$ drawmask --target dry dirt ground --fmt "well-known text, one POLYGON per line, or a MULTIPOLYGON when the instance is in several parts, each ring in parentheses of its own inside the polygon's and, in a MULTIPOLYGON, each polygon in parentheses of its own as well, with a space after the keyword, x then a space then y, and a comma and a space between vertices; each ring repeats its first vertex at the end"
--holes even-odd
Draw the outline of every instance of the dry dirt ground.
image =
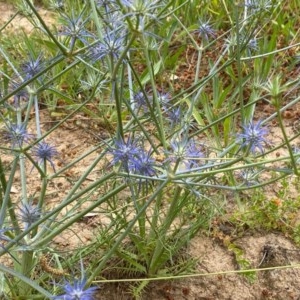
MULTIPOLYGON (((281 233, 277 232, 264 232, 246 231, 243 236, 235 239, 234 244, 242 250, 244 258, 250 263, 250 268, 263 268, 284 266, 288 268, 259 271, 253 278, 249 275, 233 273, 224 274, 224 272, 239 271, 239 266, 233 252, 228 250, 226 243, 226 235, 222 238, 200 234, 192 240, 187 250, 190 256, 199 259, 195 272, 203 275, 172 281, 160 281, 150 283, 144 295, 143 300, 239 300, 263 299, 286 300, 295 300, 300 299, 300 268, 288 266, 300 263, 300 249, 290 240, 281 233), (212 273, 221 273, 216 275, 208 275, 212 273)), ((72 160, 95 146, 93 136, 89 134, 85 128, 74 127, 75 126, 63 126, 50 135, 49 139, 56 145, 60 145, 58 149, 60 153, 64 153, 64 161, 72 160)), ((71 180, 67 180, 68 177, 76 177, 84 171, 93 158, 92 154, 72 169, 70 173, 52 182, 52 190, 47 203, 50 207, 62 198, 71 186, 71 180)), ((92 241, 93 235, 91 228, 85 222, 77 224, 75 229, 78 235, 74 235, 73 231, 56 238, 54 242, 58 248, 62 247, 71 249, 85 245, 92 241)), ((126 289, 127 284, 102 284, 96 299, 109 300, 128 300, 132 298, 126 289)), ((10 26, 10 30, 16 31, 20 30, 20 26, 29 33, 31 29, 30 25, 23 17, 17 17, 10 26)), ((14 12, 13 7, 0 1, 1 23, 5 22, 14 12)), ((42 129, 46 131, 53 122, 46 111, 43 111, 42 129)), ((30 181, 30 185, 33 193, 40 184, 40 179, 32 177, 30 181)), ((16 181, 12 192, 17 200, 20 193, 20 183, 16 181)), ((51 13, 40 9, 43 16, 51 23, 51 13)), ((93 181, 97 175, 97 169, 90 177, 89 180, 93 181)), ((10 157, 4 157, 4 162, 9 163, 10 157)), ((276 125, 272 130, 275 136, 277 131, 276 125)))

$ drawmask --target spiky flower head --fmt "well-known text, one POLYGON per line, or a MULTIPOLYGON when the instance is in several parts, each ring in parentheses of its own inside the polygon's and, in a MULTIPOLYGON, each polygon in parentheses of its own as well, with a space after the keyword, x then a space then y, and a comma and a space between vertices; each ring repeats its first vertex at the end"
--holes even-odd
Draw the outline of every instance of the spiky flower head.
POLYGON ((181 107, 174 107, 172 108, 167 110, 166 112, 167 118, 170 122, 171 127, 173 127, 181 123, 182 119, 182 112, 181 107))
POLYGON ((135 94, 133 98, 133 103, 135 107, 135 108, 138 112, 142 110, 144 111, 142 112, 148 112, 149 108, 148 107, 148 102, 146 97, 147 97, 144 93, 140 91, 135 94))
POLYGON ((151 18, 156 18, 154 13, 157 9, 158 8, 164 5, 163 1, 161 0, 121 0, 120 3, 124 6, 130 9, 131 13, 136 15, 143 16, 147 16, 151 18))
POLYGON ((115 140, 113 147, 110 147, 109 152, 114 156, 110 164, 111 165, 115 165, 120 164, 121 168, 126 172, 131 173, 147 176, 154 176, 156 173, 155 169, 156 167, 155 159, 152 158, 152 153, 151 148, 149 151, 145 151, 141 144, 139 140, 135 139, 130 136, 127 140, 119 139, 115 140))
POLYGON ((65 0, 49 0, 48 3, 49 1, 48 5, 49 3, 49 9, 54 10, 59 12, 63 12, 65 9, 65 5, 64 5, 65 0))
POLYGON ((157 96, 158 100, 163 108, 166 109, 169 107, 170 107, 170 101, 172 97, 170 93, 169 92, 163 93, 165 92, 161 92, 157 94, 157 96))
POLYGON ((272 7, 272 2, 269 0, 245 0, 245 7, 246 7, 252 10, 257 12, 261 11, 268 10, 272 7))
POLYGON ((8 90, 14 94, 13 99, 8 99, 7 103, 10 108, 11 109, 15 111, 17 110, 19 111, 23 110, 27 107, 28 103, 29 97, 28 91, 24 88, 20 89, 20 85, 23 84, 15 81, 12 81, 10 86, 8 90))
POLYGON ((265 136, 268 134, 268 130, 264 127, 262 127, 261 122, 262 121, 258 121, 257 123, 250 122, 246 125, 242 125, 242 133, 237 134, 237 142, 240 143, 242 148, 249 148, 250 153, 255 153, 257 149, 262 153, 264 152, 264 146, 268 145, 270 144, 268 140, 265 136))
POLYGON ((43 70, 43 58, 41 53, 37 58, 34 58, 31 54, 28 61, 23 63, 21 66, 22 71, 25 75, 25 80, 27 80, 33 77, 43 70))
POLYGON ((292 148, 294 157, 295 157, 297 165, 298 164, 300 163, 300 150, 297 146, 293 146, 292 148))
POLYGON ((261 172, 253 168, 246 168, 238 172, 238 177, 242 180, 244 185, 251 186, 255 185, 259 183, 258 178, 260 173, 261 172))
POLYGON ((93 35, 89 32, 86 30, 85 26, 86 24, 89 20, 89 18, 85 18, 84 20, 81 12, 77 17, 73 10, 72 9, 71 16, 67 15, 63 15, 63 19, 62 20, 63 24, 64 24, 61 32, 59 32, 59 35, 62 35, 70 37, 73 39, 78 39, 84 42, 86 41, 85 38, 92 37, 93 35))
POLYGON ((56 157, 58 154, 58 150, 57 152, 56 147, 49 144, 43 141, 39 143, 32 149, 32 155, 36 157, 39 164, 44 164, 48 161, 55 172, 55 169, 53 161, 52 161, 54 157, 56 157))
POLYGON ((140 153, 142 148, 141 147, 138 140, 130 136, 129 136, 127 140, 123 140, 122 138, 119 138, 114 141, 114 145, 113 147, 109 147, 109 152, 113 155, 113 159, 110 164, 111 165, 115 165, 119 163, 121 163, 121 167, 127 172, 129 172, 130 168, 130 162, 134 160, 139 154, 140 153))
POLYGON ((248 49, 251 50, 255 51, 259 50, 259 48, 258 43, 256 38, 253 38, 249 40, 247 46, 248 49))
POLYGON ((189 170, 194 167, 197 167, 201 165, 200 160, 200 159, 204 157, 204 153, 202 151, 202 147, 196 143, 193 138, 189 140, 186 138, 176 138, 172 140, 170 144, 172 151, 168 152, 169 156, 169 161, 178 162, 180 163, 179 168, 180 171, 182 169, 189 170))
POLYGON ((95 293, 98 288, 96 287, 85 288, 86 284, 86 279, 81 279, 83 280, 75 280, 72 284, 68 282, 65 282, 64 289, 65 293, 61 295, 57 296, 52 299, 56 300, 91 300, 95 299, 94 297, 95 293))
POLYGON ((42 213, 41 209, 32 203, 32 201, 31 201, 27 203, 22 203, 22 204, 19 209, 20 209, 19 217, 22 222, 25 223, 25 230, 41 218, 42 213))
POLYGON ((215 38, 216 36, 216 32, 209 23, 210 22, 203 21, 199 21, 199 26, 197 30, 196 31, 199 35, 203 40, 208 41, 210 37, 211 38, 215 38))
POLYGON ((156 174, 155 167, 155 161, 156 160, 151 157, 152 153, 152 151, 150 150, 146 152, 145 150, 141 150, 138 154, 131 159, 129 163, 129 168, 131 172, 137 174, 150 177, 155 175, 156 174))
POLYGON ((99 42, 92 46, 89 50, 88 56, 90 60, 94 63, 97 61, 102 60, 106 57, 109 57, 114 59, 118 59, 124 46, 124 35, 120 32, 108 31, 104 37, 99 42))
POLYGON ((12 146, 12 148, 18 147, 21 148, 24 143, 28 143, 33 136, 33 135, 28 133, 25 124, 11 124, 3 131, 3 136, 5 141, 6 140, 10 142, 12 146))

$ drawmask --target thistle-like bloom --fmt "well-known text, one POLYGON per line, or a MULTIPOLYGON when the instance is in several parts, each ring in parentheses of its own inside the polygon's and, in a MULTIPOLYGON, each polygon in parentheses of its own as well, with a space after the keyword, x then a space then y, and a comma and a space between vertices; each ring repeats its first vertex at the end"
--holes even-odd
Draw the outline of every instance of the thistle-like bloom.
POLYGON ((264 127, 261 126, 261 121, 259 121, 255 124, 252 122, 246 125, 242 126, 243 130, 243 132, 237 135, 237 142, 240 143, 243 148, 248 148, 249 146, 249 151, 253 153, 255 153, 257 149, 262 153, 264 152, 264 146, 270 144, 266 138, 264 137, 268 134, 268 130, 264 127))
POLYGON ((84 21, 82 17, 82 13, 78 16, 76 16, 73 10, 71 16, 65 15, 63 16, 64 20, 63 18, 64 25, 62 31, 58 34, 61 35, 68 36, 72 38, 72 43, 74 43, 75 39, 79 39, 84 42, 86 41, 85 38, 94 36, 84 28, 86 24, 89 20, 89 18, 88 17, 84 21))
POLYGON ((54 162, 51 160, 58 155, 58 152, 55 147, 43 141, 33 147, 32 151, 32 155, 36 157, 38 161, 39 164, 43 164, 47 162, 48 161, 52 167, 55 172, 54 162))
POLYGON ((20 89, 20 85, 23 84, 17 80, 12 80, 10 83, 8 91, 9 92, 13 93, 13 100, 11 99, 7 100, 6 104, 13 110, 17 110, 21 111, 25 109, 28 104, 29 96, 28 91, 24 88, 20 89))
POLYGON ((232 49, 236 48, 239 44, 242 50, 243 49, 248 50, 248 54, 251 55, 251 51, 257 51, 259 50, 259 46, 256 38, 254 37, 250 39, 246 36, 239 36, 239 39, 233 32, 229 37, 225 39, 225 41, 226 45, 232 49))
POLYGON ((158 93, 157 97, 159 102, 160 102, 161 106, 166 109, 169 107, 170 107, 170 101, 172 97, 171 94, 167 92, 168 93, 158 93))
POLYGON ((144 114, 146 112, 148 112, 149 108, 148 109, 149 103, 148 105, 147 99, 144 93, 143 92, 139 92, 135 94, 133 98, 133 102, 136 110, 139 112, 141 110, 143 110, 144 114))
POLYGON ((164 6, 164 1, 160 0, 121 0, 120 3, 124 6, 129 8, 131 12, 127 15, 133 15, 133 14, 141 16, 147 16, 151 18, 156 19, 155 14, 155 10, 160 7, 164 6))
POLYGON ((202 39, 208 41, 210 37, 211 38, 215 38, 216 36, 216 32, 211 26, 208 22, 206 22, 200 21, 200 23, 198 29, 196 31, 202 39))
POLYGON ((52 2, 54 2, 55 3, 51 3, 50 9, 51 8, 55 10, 62 10, 64 9, 64 5, 63 1, 65 0, 57 0, 52 2))
POLYGON ((247 45, 247 48, 250 50, 256 51, 259 50, 259 45, 258 47, 257 39, 255 38, 251 38, 253 39, 250 39, 247 45))
MULTIPOLYGON (((135 27, 135 30, 142 34, 148 35, 154 37, 156 41, 158 36, 151 31, 147 31, 147 24, 149 24, 149 20, 156 21, 154 22, 161 23, 158 17, 159 13, 159 8, 163 7, 167 4, 162 0, 121 0, 120 3, 123 8, 125 8, 126 13, 120 16, 121 20, 130 17, 132 25, 135 27)), ((125 9, 122 9, 123 14, 125 9)))
POLYGON ((40 54, 36 59, 32 57, 26 62, 21 65, 22 72, 25 74, 25 80, 27 80, 33 77, 37 74, 42 71, 43 67, 43 63, 42 54, 40 54))
POLYGON ((150 150, 147 152, 143 150, 130 160, 129 164, 129 168, 133 173, 150 177, 155 175, 156 174, 155 167, 155 160, 151 157, 151 153, 152 151, 150 150))
POLYGON ((98 288, 96 287, 92 287, 85 289, 86 283, 86 279, 81 279, 83 280, 75 280, 72 285, 68 282, 66 282, 64 286, 65 294, 60 295, 53 298, 55 300, 92 300, 94 299, 94 295, 96 291, 98 288))
POLYGON ((252 186, 257 184, 259 183, 258 179, 259 173, 260 172, 252 168, 246 168, 239 172, 239 176, 243 181, 244 184, 248 186, 252 186))
POLYGON ((9 141, 12 145, 12 148, 18 147, 21 148, 23 144, 29 142, 33 135, 28 133, 24 124, 12 124, 8 126, 8 127, 3 133, 4 140, 5 140, 9 141))
POLYGON ((20 217, 21 221, 25 223, 25 230, 41 218, 42 213, 40 208, 35 205, 32 204, 32 202, 28 202, 30 203, 25 203, 21 205, 20 210, 20 217))
POLYGON ((171 127, 173 127, 179 124, 181 124, 180 123, 182 119, 182 112, 180 107, 176 107, 178 108, 172 108, 166 111, 166 113, 167 117, 171 124, 171 127))
POLYGON ((135 160, 142 150, 139 144, 138 140, 135 139, 131 137, 129 137, 126 142, 122 139, 119 139, 115 140, 114 147, 110 147, 109 152, 113 155, 113 159, 110 165, 115 165, 119 163, 121 163, 121 167, 127 172, 131 171, 130 170, 130 166, 131 162, 135 160))
POLYGON ((103 38, 103 39, 89 49, 89 52, 88 57, 94 62, 104 59, 106 56, 110 57, 114 59, 118 59, 122 50, 124 47, 124 40, 123 36, 119 33, 112 32, 108 32, 103 38))
POLYGON ((168 153, 170 154, 170 155, 168 160, 174 162, 178 161, 186 167, 183 169, 188 169, 188 170, 194 167, 200 166, 200 159, 204 157, 204 155, 200 146, 196 144, 196 143, 193 139, 187 140, 189 139, 173 139, 170 144, 172 151, 168 153))
POLYGON ((272 2, 269 0, 245 0, 245 7, 246 7, 255 11, 269 10, 272 6, 272 2))

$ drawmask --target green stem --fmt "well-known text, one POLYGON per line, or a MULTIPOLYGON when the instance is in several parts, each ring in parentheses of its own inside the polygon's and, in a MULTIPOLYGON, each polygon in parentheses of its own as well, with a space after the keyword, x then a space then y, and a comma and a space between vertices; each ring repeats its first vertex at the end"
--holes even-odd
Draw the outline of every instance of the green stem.
MULTIPOLYGON (((67 229, 73 224, 79 220, 88 213, 103 203, 107 201, 116 194, 123 190, 127 187, 126 184, 122 184, 124 185, 120 185, 113 190, 106 194, 87 208, 83 210, 74 217, 63 223, 62 225, 58 226, 55 223, 55 228, 50 228, 49 226, 45 226, 47 230, 45 231, 49 233, 49 227, 51 233, 46 236, 44 236, 39 232, 38 236, 35 237, 35 240, 38 242, 33 246, 38 248, 46 245, 50 242, 51 242, 53 238, 57 236, 66 229, 67 229)), ((77 195, 70 199, 69 198, 68 204, 74 201, 80 197, 80 196, 85 193, 79 193, 81 194, 77 196, 77 195)), ((59 209, 55 209, 56 212, 59 209)), ((61 206, 59 210, 63 209, 61 208, 61 206)))
POLYGON ((153 240, 157 235, 157 227, 161 210, 161 206, 163 198, 163 193, 159 193, 157 197, 155 203, 155 205, 152 219, 151 220, 150 227, 150 231, 148 235, 149 239, 149 242, 153 240))
MULTIPOLYGON (((5 245, 5 249, 0 249, 0 256, 1 256, 17 244, 29 233, 33 230, 39 225, 49 220, 52 220, 54 215, 59 213, 61 210, 74 201, 78 199, 89 191, 97 187, 104 182, 105 182, 110 178, 115 176, 115 173, 112 172, 104 176, 75 195, 56 207, 50 212, 46 214, 41 218, 25 230, 19 233, 13 240, 9 242, 5 245)), ((34 240, 32 238, 32 247, 35 247, 34 241, 38 241, 36 245, 37 248, 44 246, 43 241, 42 243, 41 238, 45 232, 49 233, 49 228, 46 223, 43 227, 44 231, 43 234, 41 229, 38 234, 35 236, 34 240)), ((102 198, 95 202, 92 206, 87 209, 90 211, 99 205, 104 201, 101 199, 107 200, 108 195, 112 198, 113 190, 111 193, 102 198)), ((55 237, 55 229, 50 233, 55 237)), ((73 224, 77 220, 78 222, 78 217, 74 220, 73 218, 73 224)), ((84 210, 86 211, 79 213, 80 216, 88 210, 84 210)), ((119 188, 125 188, 126 186, 125 184, 119 188)), ((48 238, 46 241, 48 242, 48 238)))
POLYGON ((68 53, 66 48, 60 43, 59 42, 52 33, 49 29, 48 27, 35 8, 33 4, 30 0, 25 0, 34 14, 42 25, 44 30, 46 31, 48 35, 53 41, 63 54, 64 56, 68 56, 68 53))
POLYGON ((98 36, 101 40, 103 37, 102 30, 102 26, 99 20, 96 7, 95 2, 94 0, 90 0, 90 4, 92 9, 92 13, 91 13, 93 20, 95 23, 97 30, 98 36))
POLYGON ((109 250, 102 258, 97 268, 93 270, 92 274, 90 276, 87 281, 87 285, 91 284, 91 283, 95 277, 97 277, 102 270, 109 259, 110 259, 117 249, 122 242, 128 235, 132 229, 135 224, 143 213, 162 191, 167 184, 169 183, 169 178, 162 183, 143 206, 140 210, 140 212, 129 222, 127 227, 116 240, 112 247, 109 250))
MULTIPOLYGON (((12 223, 17 234, 19 234, 19 228, 16 216, 13 207, 10 196, 10 192, 13 184, 14 179, 18 164, 18 158, 16 157, 13 162, 11 167, 10 174, 8 181, 3 185, 3 179, 1 180, 2 182, 4 193, 3 201, 1 206, 0 215, 0 228, 3 228, 4 226, 5 219, 7 214, 7 210, 9 212, 12 223)), ((3 173, 4 181, 5 179, 4 175, 3 173)), ((2 179, 2 174, 1 177, 2 179)))
MULTIPOLYGON (((19 153, 18 157, 20 166, 21 187, 22 191, 22 196, 21 201, 23 204, 27 204, 27 189, 26 176, 25 161, 25 157, 23 153, 19 153)), ((19 126, 22 125, 22 114, 21 110, 18 109, 17 112, 17 123, 19 126)))
POLYGON ((113 97, 115 100, 117 115, 117 134, 118 138, 124 139, 123 123, 122 116, 122 102, 119 95, 119 92, 116 80, 112 82, 113 88, 112 86, 113 93, 113 97))
POLYGON ((201 40, 201 44, 197 52, 198 52, 197 63, 196 67, 196 71, 194 80, 194 84, 196 84, 197 83, 199 79, 200 69, 201 64, 202 54, 204 47, 203 48, 203 43, 201 40))
POLYGON ((158 235, 156 240, 156 244, 151 261, 150 262, 149 267, 148 274, 150 277, 155 275, 157 273, 159 265, 159 261, 163 258, 163 253, 166 249, 166 241, 168 232, 174 220, 178 215, 178 205, 181 200, 180 195, 182 188, 178 186, 175 189, 173 198, 172 199, 171 204, 162 224, 161 228, 162 229, 157 232, 158 235))
MULTIPOLYGON (((28 285, 35 289, 36 291, 40 292, 41 295, 43 295, 49 299, 53 299, 53 295, 48 292, 48 291, 44 289, 40 286, 34 281, 31 280, 26 276, 16 271, 1 264, 0 265, 0 269, 3 274, 9 274, 17 278, 28 285)), ((35 298, 32 294, 32 298, 30 295, 30 298, 26 297, 26 299, 35 299, 35 298)))
MULTIPOLYGON (((21 266, 21 274, 28 278, 31 278, 31 274, 33 273, 34 264, 34 260, 33 258, 34 252, 32 251, 25 251, 21 252, 22 257, 21 266)), ((26 295, 30 295, 32 287, 25 282, 23 281, 21 281, 19 285, 19 295, 21 296, 26 295)))
MULTIPOLYGON (((240 43, 241 41, 239 17, 239 10, 237 6, 235 9, 235 17, 236 27, 235 25, 236 33, 236 39, 237 45, 236 58, 238 77, 238 97, 240 108, 241 118, 242 122, 245 122, 245 118, 243 94, 243 83, 242 78, 241 51, 241 45, 240 43)), ((232 106, 232 102, 228 105, 232 106)))
POLYGON ((299 174, 296 161, 294 155, 293 150, 289 142, 289 139, 285 130, 285 129, 281 115, 281 113, 279 107, 279 101, 278 97, 274 97, 276 98, 274 99, 279 125, 281 129, 285 143, 286 147, 287 146, 291 161, 292 166, 294 170, 294 174, 298 176, 299 176, 299 174))
POLYGON ((153 90, 153 96, 154 106, 155 106, 158 117, 158 121, 157 130, 159 134, 160 138, 160 141, 164 148, 167 149, 166 137, 165 136, 164 128, 163 123, 164 125, 162 113, 159 100, 158 101, 158 97, 154 75, 151 60, 147 49, 144 49, 144 52, 146 60, 147 69, 149 72, 151 85, 153 90))
MULTIPOLYGON (((13 96, 19 91, 28 86, 29 84, 42 75, 46 73, 45 72, 49 70, 59 63, 63 60, 65 59, 65 57, 61 55, 55 58, 57 59, 53 61, 54 62, 50 64, 34 76, 30 77, 31 78, 26 81, 23 81, 16 89, 2 97, 0 101, 0 104, 2 104, 8 99, 13 96)), ((0 52, 2 52, 1 49, 0 47, 0 52)), ((9 59, 8 62, 9 63, 10 63, 9 59)), ((17 70, 16 73, 17 74, 18 74, 17 70)))
POLYGON ((39 106, 38 102, 38 98, 36 93, 35 93, 32 95, 33 97, 35 112, 35 119, 36 125, 37 137, 38 139, 42 136, 40 124, 39 106))

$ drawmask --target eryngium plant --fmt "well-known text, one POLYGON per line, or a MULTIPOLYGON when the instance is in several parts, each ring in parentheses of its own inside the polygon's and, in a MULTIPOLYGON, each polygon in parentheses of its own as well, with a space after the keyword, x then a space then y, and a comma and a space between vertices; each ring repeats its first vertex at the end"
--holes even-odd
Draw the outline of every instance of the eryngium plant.
MULTIPOLYGON (((277 111, 262 121, 256 121, 255 108, 261 98, 258 90, 250 91, 249 101, 244 101, 244 88, 261 79, 256 77, 260 72, 252 72, 250 47, 257 52, 256 60, 268 55, 260 53, 260 32, 252 27, 268 7, 268 17, 272 14, 271 5, 257 11, 255 0, 235 7, 237 20, 225 13, 226 23, 232 25, 227 34, 218 32, 218 23, 207 15, 209 22, 199 21, 199 15, 188 19, 184 12, 196 11, 194 1, 94 1, 60 1, 56 6, 62 22, 61 26, 48 26, 30 0, 23 0, 30 12, 28 16, 35 25, 32 39, 26 37, 13 50, 4 43, 0 47, 1 62, 3 66, 1 81, 0 120, 3 125, 0 164, 0 257, 8 256, 10 264, 0 264, 3 297, 9 298, 92 299, 97 294, 97 286, 94 281, 100 277, 122 277, 133 276, 153 278, 192 272, 193 260, 188 257, 188 244, 201 228, 207 229, 213 216, 220 212, 224 203, 223 194, 262 187, 294 172, 297 168, 296 163, 291 169, 289 163, 294 153, 275 159, 268 158, 269 154, 293 140, 285 135, 284 142, 278 145, 269 144, 269 122, 291 106, 298 102, 298 98, 284 105, 277 99, 277 111), (64 145, 57 143, 56 133, 73 121, 78 112, 108 127, 85 132, 98 139, 88 141, 93 145, 78 157, 69 158, 61 152, 64 145), (58 237, 65 238, 69 232, 78 233, 76 226, 96 213, 109 222, 100 219, 91 242, 62 251, 54 242, 58 237), (196 62, 189 63, 192 80, 187 88, 176 88, 176 76, 172 76, 183 58, 181 54, 187 45, 193 45, 196 62), (61 117, 49 127, 42 123, 46 113, 40 111, 45 106, 61 117), (63 177, 69 184, 64 193, 53 193, 52 186, 63 177), (73 168, 83 165, 86 158, 91 162, 72 177, 73 168), (82 259, 85 265, 85 273, 75 267, 82 259), (39 184, 34 190, 30 182, 38 180, 39 184), (176 51, 177 41, 185 40, 176 51), (229 36, 235 44, 228 45, 229 36), (17 184, 19 194, 13 193, 17 184), (218 55, 206 54, 210 50, 218 55)), ((136 294, 143 288, 142 284, 136 288, 136 294)), ((76 127, 68 133, 76 134, 76 127)), ((271 96, 265 89, 264 97, 271 96)))

